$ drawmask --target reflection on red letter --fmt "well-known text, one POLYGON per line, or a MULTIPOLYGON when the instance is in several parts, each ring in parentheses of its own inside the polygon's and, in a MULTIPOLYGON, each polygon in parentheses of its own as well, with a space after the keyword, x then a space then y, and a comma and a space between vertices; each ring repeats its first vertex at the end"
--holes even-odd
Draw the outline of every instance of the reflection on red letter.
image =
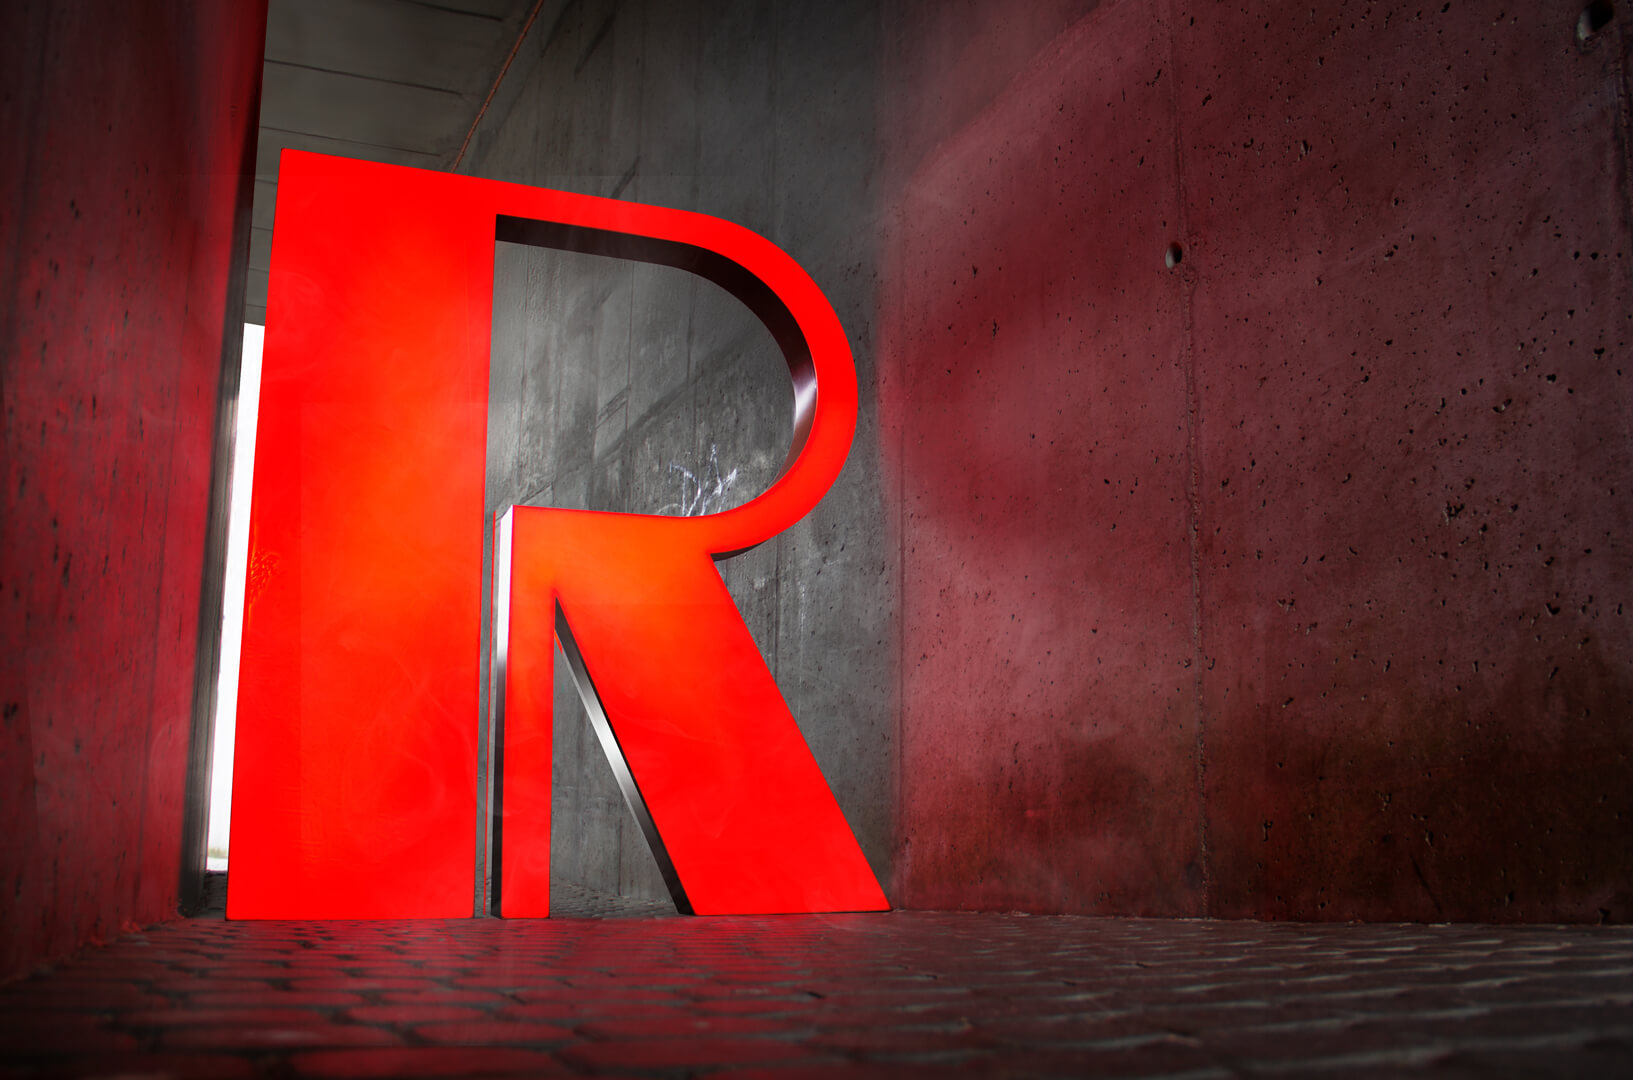
POLYGON ((701 215, 481 180, 285 151, 281 165, 251 529, 252 562, 261 578, 246 615, 234 792, 230 917, 402 917, 470 914, 474 866, 483 481, 494 239, 677 265, 720 283, 762 317, 783 349, 796 383, 795 443, 781 477, 759 498, 725 513, 687 520, 516 508, 496 568, 509 571, 507 631, 499 876, 506 915, 548 912, 550 641, 559 634, 588 705, 679 902, 699 912, 882 909, 886 902, 710 561, 757 544, 802 517, 838 475, 855 425, 856 383, 842 329, 815 285, 782 251, 748 231, 701 215))

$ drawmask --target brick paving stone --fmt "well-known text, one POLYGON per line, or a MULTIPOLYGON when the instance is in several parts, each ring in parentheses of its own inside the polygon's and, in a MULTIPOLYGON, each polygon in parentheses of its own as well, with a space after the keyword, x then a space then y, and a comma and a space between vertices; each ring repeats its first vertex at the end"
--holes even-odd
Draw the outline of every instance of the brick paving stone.
POLYGON ((888 1063, 866 1063, 842 1061, 823 1064, 785 1065, 772 1068, 756 1067, 724 1069, 709 1073, 709 1080, 942 1080, 949 1075, 946 1068, 894 1062, 888 1063))
MULTIPOLYGON (((1443 1056, 1448 1039, 1432 1034, 1386 1025, 1361 1026, 1345 1023, 1329 1025, 1308 1025, 1295 1029, 1249 1030, 1228 1034, 1211 1035, 1204 1041, 1209 1050, 1227 1060, 1249 1062, 1262 1071, 1276 1071, 1288 1066, 1343 1059, 1364 1047, 1363 1054, 1393 1061, 1431 1061, 1443 1056)), ((1467 1040, 1471 1036, 1453 1030, 1450 1037, 1467 1040)))
MULTIPOLYGON (((112 1030, 105 1026, 91 1026, 82 1021, 72 1022, 51 1019, 31 1023, 26 1026, 0 1028, 0 1047, 13 1046, 17 1048, 16 1056, 38 1057, 133 1051, 140 1047, 139 1039, 124 1031, 112 1030)), ((13 1055, 0 1053, 0 1062, 13 1055)))
POLYGON ((509 1000, 505 995, 487 990, 463 990, 441 987, 433 987, 415 991, 386 991, 379 994, 379 1000, 385 1003, 411 1005, 451 1005, 462 1004, 480 1006, 492 1006, 505 1003, 509 1000))
POLYGON ((166 973, 153 978, 149 985, 154 992, 164 995, 200 995, 218 993, 237 993, 254 992, 275 989, 287 980, 287 973, 283 980, 255 980, 211 978, 166 973))
POLYGON ((189 995, 190 1000, 196 1005, 212 1007, 337 1007, 366 1004, 366 999, 360 994, 336 991, 297 991, 269 987, 250 991, 214 992, 189 995))
POLYGON ((121 1027, 134 1028, 190 1026, 230 1027, 294 1025, 311 1024, 319 1014, 313 1011, 289 1008, 202 1008, 180 1005, 158 1010, 140 1010, 118 1014, 121 1027))
POLYGON ((397 1024, 415 1024, 437 1021, 474 1020, 482 1017, 486 1014, 478 1008, 462 1005, 420 1004, 384 1004, 352 1007, 345 1011, 355 1021, 366 1023, 397 1024))
POLYGON ((598 1021, 580 1025, 577 1030, 589 1038, 605 1040, 619 1040, 653 1038, 779 1034, 805 1031, 809 1027, 798 1019, 770 1020, 756 1017, 699 1015, 672 1010, 658 1017, 636 1015, 614 1020, 598 1021))
POLYGON ((906 1026, 922 1026, 940 1023, 961 1023, 969 1020, 968 1013, 943 1013, 905 1005, 894 1010, 878 1009, 864 1012, 845 1009, 814 1009, 802 1014, 788 1014, 792 1016, 805 1015, 819 1019, 819 1028, 824 1031, 860 1031, 875 1028, 891 1029, 906 1026))
POLYGON ((1506 1075, 1517 1076, 1541 1076, 1624 1077, 1633 1076, 1633 1043, 1626 1040, 1596 1039, 1578 1046, 1538 1048, 1512 1048, 1501 1050, 1462 1049, 1450 1051, 1437 1064, 1437 1074, 1482 1077, 1506 1075))
POLYGON ((92 1005, 101 1008, 138 1008, 155 1001, 162 1003, 163 999, 147 986, 106 979, 91 981, 73 980, 48 972, 28 979, 17 980, 0 986, 0 1008, 8 1009, 30 1004, 54 1008, 71 1008, 77 1004, 92 1005))
POLYGON ((401 1039, 386 1029, 359 1025, 310 1023, 264 1026, 256 1025, 178 1028, 164 1032, 160 1041, 165 1048, 256 1049, 273 1050, 306 1047, 339 1047, 393 1045, 401 1039))
POLYGON ((46 1062, 21 1060, 10 1062, 0 1061, 0 1078, 7 1080, 43 1080, 96 1078, 100 1080, 246 1080, 262 1074, 253 1058, 222 1054, 125 1051, 101 1055, 85 1049, 70 1061, 46 1062))
POLYGON ((979 1016, 974 1022, 976 1029, 988 1038, 1015 1045, 1037 1046, 1079 1044, 1149 1036, 1156 1032, 1177 1031, 1192 1035, 1191 1026, 1167 1026, 1141 1013, 1055 1017, 1035 1020, 1015 1018, 991 1019, 979 1016))
MULTIPOLYGON (((642 918, 234 923, 202 917, 135 933, 0 987, 0 1077, 110 1075, 232 1076, 513 1075, 908 1076, 914 1075, 1251 1077, 1256 1076, 1633 1076, 1633 930, 1620 927, 1512 927, 1255 924, 933 913, 722 919, 642 918)), ((614 900, 580 897, 584 911, 617 913, 614 900)))
POLYGON ((735 1039, 687 1038, 584 1043, 564 1050, 561 1057, 593 1070, 606 1069, 639 1070, 662 1069, 696 1069, 738 1064, 769 1064, 796 1061, 838 1060, 839 1056, 774 1039, 741 1038, 735 1039))
POLYGON ((471 1046, 492 1045, 536 1045, 568 1042, 575 1037, 575 1032, 570 1028, 538 1023, 497 1020, 461 1020, 452 1022, 419 1024, 415 1028, 415 1034, 427 1042, 442 1045, 454 1044, 471 1046))
POLYGON ((570 1070, 550 1054, 516 1048, 468 1048, 417 1047, 380 1050, 349 1050, 312 1052, 295 1055, 290 1062, 293 1074, 301 1076, 345 1078, 360 1077, 438 1077, 537 1076, 569 1075, 570 1070))
POLYGON ((895 1056, 919 1053, 942 1054, 990 1049, 996 1044, 994 1040, 964 1025, 939 1025, 935 1026, 912 1026, 874 1027, 820 1033, 812 1041, 813 1045, 850 1054, 895 1056))
POLYGON ((631 1017, 644 1017, 659 1021, 671 1016, 686 1015, 675 1008, 643 1002, 627 1003, 610 1000, 591 1000, 576 1002, 556 1002, 512 1005, 495 1011, 493 1015, 500 1019, 569 1025, 599 1020, 613 1020, 631 1017))
POLYGON ((288 984, 292 989, 304 991, 348 991, 352 992, 421 991, 432 988, 434 984, 425 979, 391 978, 355 978, 342 974, 332 974, 317 978, 291 978, 288 984))
POLYGON ((1245 1074, 1201 1048, 1173 1040, 1152 1040, 1128 1047, 1076 1048, 1026 1048, 1001 1057, 991 1057, 966 1064, 964 1071, 1004 1076, 1035 1077, 1160 1077, 1166 1080, 1232 1080, 1245 1074))
POLYGON ((705 998, 694 1003, 693 1011, 705 1015, 773 1015, 792 1012, 809 1003, 809 996, 775 995, 777 996, 752 997, 705 998))

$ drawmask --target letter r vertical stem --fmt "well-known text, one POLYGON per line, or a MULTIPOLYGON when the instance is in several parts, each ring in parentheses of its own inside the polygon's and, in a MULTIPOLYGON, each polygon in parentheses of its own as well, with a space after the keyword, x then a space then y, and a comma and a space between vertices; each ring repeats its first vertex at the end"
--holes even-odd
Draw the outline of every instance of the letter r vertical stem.
POLYGON ((495 212, 478 201, 452 199, 443 175, 287 152, 281 166, 256 454, 232 820, 233 870, 227 905, 230 918, 451 917, 470 915, 475 871, 483 488, 495 212))

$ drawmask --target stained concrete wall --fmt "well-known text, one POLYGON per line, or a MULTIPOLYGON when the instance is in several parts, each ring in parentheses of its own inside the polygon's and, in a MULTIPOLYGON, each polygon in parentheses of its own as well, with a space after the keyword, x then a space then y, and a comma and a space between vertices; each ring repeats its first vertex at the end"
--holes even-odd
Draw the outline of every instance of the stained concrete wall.
POLYGON ((1633 919, 1633 789, 1625 782, 1633 743, 1633 499, 1633 382, 1627 46, 1633 35, 1625 12, 1583 43, 1576 33, 1581 4, 1553 2, 1509 10, 1495 4, 1387 8, 1294 25, 1292 8, 1268 52, 1262 24, 1219 9, 1173 31, 1178 57, 1204 34, 1219 59, 1182 65, 1175 87, 1188 227, 1199 239, 1188 301, 1199 415, 1202 708, 1209 716, 1207 791, 1213 843, 1211 909, 1224 914, 1348 918, 1633 919))
MULTIPOLYGON (((621 4, 587 1, 562 6, 519 60, 525 78, 482 133, 473 172, 720 213, 769 235, 813 272, 850 334, 864 388, 862 424, 844 479, 810 521, 725 573, 891 898, 903 906, 1276 918, 1624 920, 1633 915, 1633 710, 1628 619, 1630 245, 1625 14, 1581 36, 1579 3, 1311 6, 1064 0, 1047 3, 621 4)), ((566 505, 658 511, 672 464, 695 470, 708 448, 753 491, 755 453, 780 454, 782 433, 748 414, 774 400, 776 361, 705 287, 626 267, 591 271, 549 255, 501 255, 495 499, 533 490, 566 505)), ((564 873, 639 892, 653 888, 591 741, 573 735, 557 776, 564 873)))
MULTIPOLYGON (((893 237, 884 307, 900 317, 879 367, 901 381, 880 385, 901 434, 904 813, 898 899, 906 903, 1288 918, 1627 919, 1633 803, 1622 777, 1633 741, 1626 592, 1629 459, 1627 138, 1622 23, 1579 41, 1577 4, 1361 7, 1102 3, 1047 41, 979 111, 915 160, 893 237)), ((919 82, 953 88, 987 66, 973 44, 919 82)), ((908 17, 906 42, 947 32, 939 11, 908 17)), ((904 99, 897 127, 918 127, 924 93, 904 99)))
POLYGON ((19 2, 0 6, 0 313, 0 401, 4 408, 0 558, 0 766, 0 978, 85 942, 175 915, 184 865, 203 854, 182 849, 188 774, 207 750, 194 730, 202 584, 223 371, 236 372, 265 4, 19 2))
POLYGON ((901 164, 881 289, 880 411, 887 419, 886 467, 900 475, 901 496, 891 529, 902 549, 901 646, 903 800, 896 901, 908 906, 1025 908, 1143 914, 1197 914, 1204 911, 1192 572, 1191 421, 1182 278, 1165 268, 1165 248, 1181 236, 1170 87, 1172 62, 1161 5, 1126 3, 1064 8, 1021 40, 996 6, 971 5, 956 22, 929 8, 907 19, 896 45, 906 93, 885 103, 901 164), (1015 68, 1008 82, 991 74, 982 39, 1007 33, 1015 68), (917 135, 942 100, 958 110, 926 138, 917 135))

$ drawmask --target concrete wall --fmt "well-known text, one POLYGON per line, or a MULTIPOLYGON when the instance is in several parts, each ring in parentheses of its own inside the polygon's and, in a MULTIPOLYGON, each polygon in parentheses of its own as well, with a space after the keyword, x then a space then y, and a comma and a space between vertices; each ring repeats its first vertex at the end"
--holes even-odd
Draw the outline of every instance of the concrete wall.
POLYGON ((1183 277, 1165 268, 1168 243, 1181 238, 1166 10, 1162 4, 1061 5, 1054 20, 1018 29, 992 4, 906 15, 895 36, 901 89, 882 105, 899 155, 880 297, 882 319, 878 390, 888 431, 884 467, 899 476, 901 497, 891 530, 902 552, 901 645, 903 795, 896 900, 905 906, 986 907, 1176 915, 1205 911, 1192 556, 1194 521, 1189 440, 1193 422, 1183 277), (992 71, 984 39, 1004 39, 1010 79, 992 71), (954 114, 927 125, 946 101, 954 114))
MULTIPOLYGON (((979 113, 923 156, 906 185, 885 306, 902 317, 890 348, 902 435, 905 802, 901 902, 1175 914, 1312 918, 1627 919, 1633 873, 1626 763, 1630 744, 1627 512, 1629 396, 1618 358, 1628 337, 1628 227, 1621 24, 1579 43, 1576 4, 1373 7, 1325 15, 1292 5, 1224 6, 1105 3, 1050 40, 979 113)), ((930 77, 958 85, 986 62, 975 52, 930 77)))
POLYGON ((1627 46, 1633 35, 1626 11, 1583 44, 1576 34, 1581 3, 1385 7, 1297 24, 1291 4, 1268 39, 1263 24, 1217 8, 1172 32, 1178 58, 1206 40, 1210 55, 1180 66, 1175 90, 1187 228, 1197 237, 1187 299, 1198 415, 1202 708, 1209 719, 1206 763, 1215 913, 1282 917, 1626 921, 1633 916, 1633 789, 1626 782, 1633 743, 1633 499, 1633 381, 1627 46))
MULTIPOLYGON (((1320 6, 1165 2, 690 4, 581 1, 543 23, 519 61, 521 78, 478 141, 475 173, 715 212, 766 233, 810 269, 850 332, 864 389, 861 427, 844 479, 809 522, 724 571, 891 898, 903 906, 1312 919, 1625 920, 1633 915, 1633 645, 1629 629, 1630 245, 1625 14, 1580 37, 1580 3, 1320 6)), ((680 465, 695 471, 711 447, 746 497, 782 450, 775 358, 739 312, 672 274, 506 252, 500 257, 494 500, 534 491, 559 504, 659 512, 680 465)), ((591 739, 563 734, 557 825, 563 874, 640 893, 655 887, 591 739)))
POLYGON ((174 915, 185 864, 203 855, 182 849, 188 773, 207 750, 194 726, 202 583, 223 367, 235 383, 265 5, 164 2, 59 4, 22 0, 0 7, 0 319, 0 400, 3 412, 0 578, 0 766, 0 978, 83 943, 174 915))

